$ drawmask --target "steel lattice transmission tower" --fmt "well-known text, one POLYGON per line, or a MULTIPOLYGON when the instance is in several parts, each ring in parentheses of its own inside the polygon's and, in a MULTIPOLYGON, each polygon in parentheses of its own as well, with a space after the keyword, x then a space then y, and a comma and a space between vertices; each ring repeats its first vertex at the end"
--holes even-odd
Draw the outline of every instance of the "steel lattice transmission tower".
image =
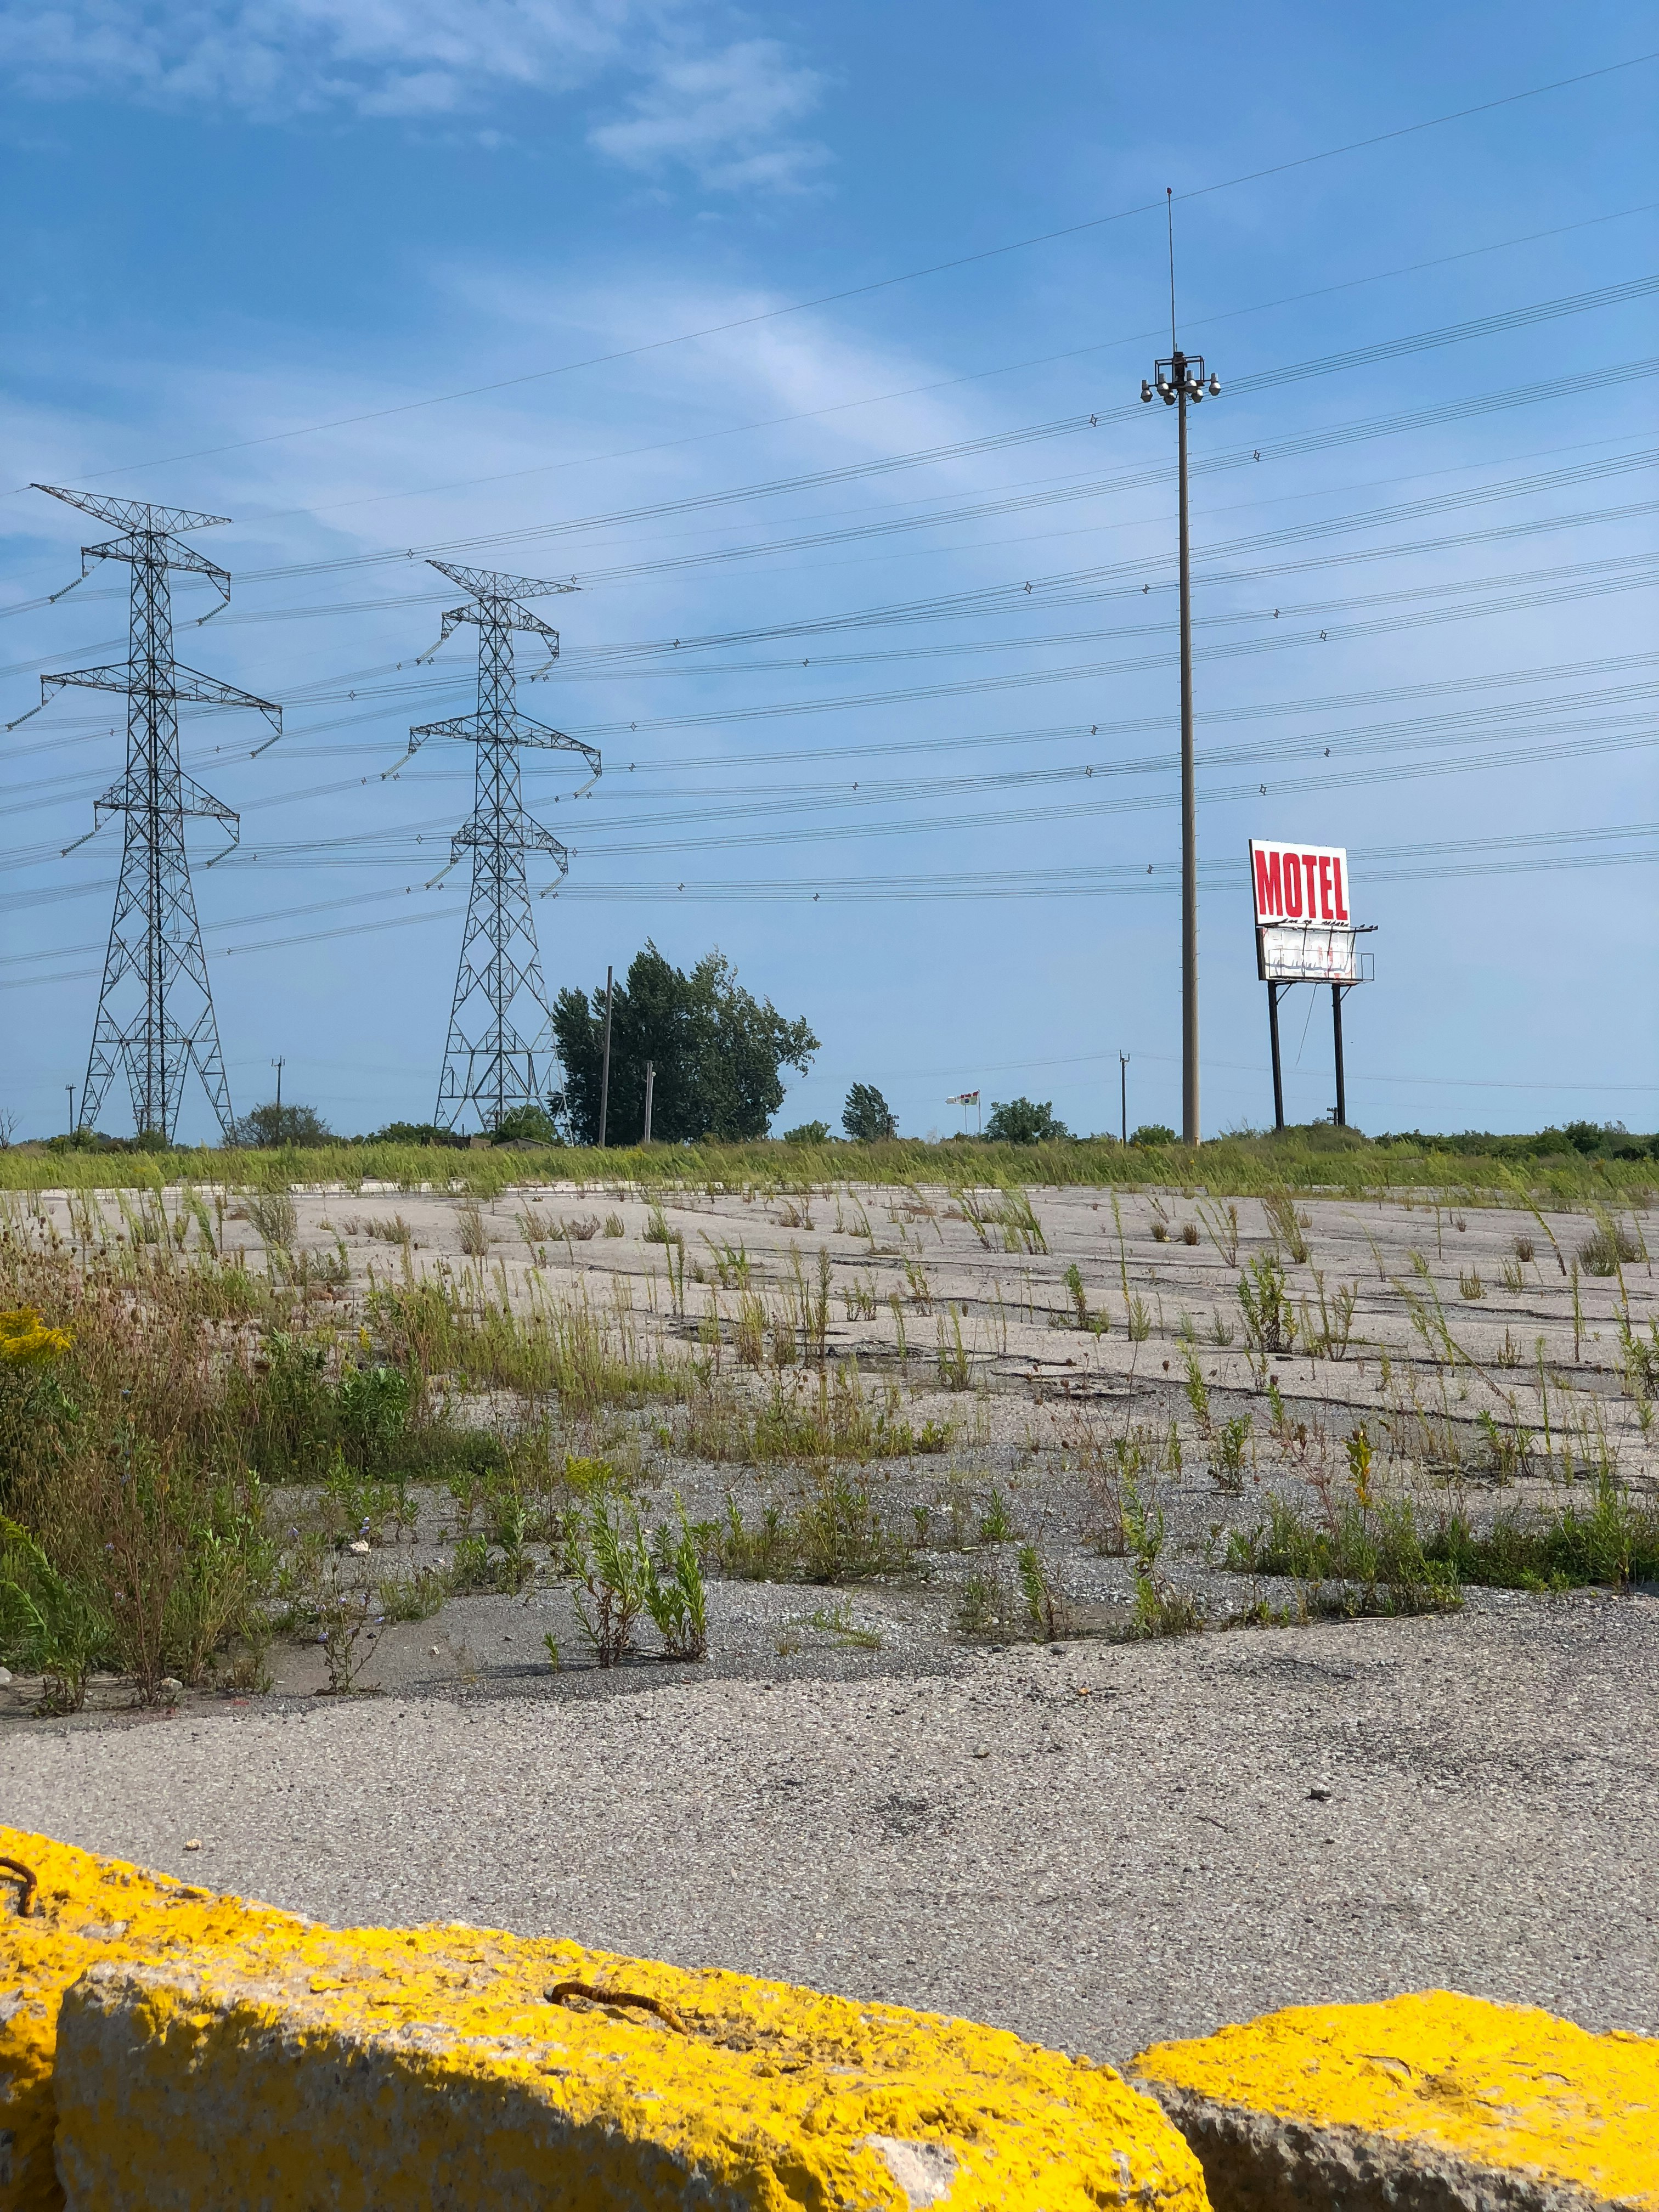
POLYGON ((410 750, 428 737, 467 739, 477 746, 475 811, 453 836, 449 866, 472 851, 472 880, 435 1115, 439 1126, 455 1127, 471 1106, 486 1130, 494 1129, 514 1107, 538 1103, 536 1068, 555 1058, 551 1024, 530 902, 526 856, 535 852, 551 858, 562 879, 569 866, 568 848, 524 811, 520 795, 519 748, 562 750, 582 755, 592 772, 583 791, 600 775, 600 757, 595 750, 523 714, 516 708, 513 631, 532 632, 545 644, 550 662, 559 653, 558 633, 521 603, 526 599, 569 592, 575 586, 490 573, 434 560, 431 565, 472 595, 469 602, 443 614, 439 646, 462 623, 476 623, 479 633, 477 712, 411 729, 410 750))
POLYGON ((130 649, 127 663, 42 676, 41 706, 55 690, 73 685, 127 694, 127 760, 123 777, 94 802, 94 833, 112 813, 125 816, 124 854, 80 1117, 83 1126, 94 1127, 117 1069, 125 1072, 137 1129, 173 1138, 186 1075, 195 1066, 225 1139, 231 1137, 233 1116, 188 866, 184 827, 186 818, 215 819, 229 832, 228 851, 240 836, 237 815, 181 771, 177 710, 179 703, 253 708, 281 733, 281 708, 174 662, 169 570, 183 570, 207 578, 228 603, 230 576, 174 534, 222 524, 229 519, 40 484, 33 487, 116 526, 119 536, 82 550, 82 580, 96 560, 125 561, 131 567, 130 649))

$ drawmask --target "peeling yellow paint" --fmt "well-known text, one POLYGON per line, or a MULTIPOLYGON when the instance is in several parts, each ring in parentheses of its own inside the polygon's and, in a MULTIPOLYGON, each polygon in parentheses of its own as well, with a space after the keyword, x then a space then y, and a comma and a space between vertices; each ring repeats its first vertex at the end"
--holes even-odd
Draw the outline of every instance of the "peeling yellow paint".
POLYGON ((1162 2112, 1109 2069, 1040 2049, 1002 2031, 714 1970, 701 1972, 462 1926, 337 1931, 1 1828, 0 1850, 37 1868, 42 1890, 37 1918, 0 1918, 0 1989, 23 1984, 27 2003, 0 2032, 0 2087, 18 2142, 13 2195, 0 2191, 3 2212, 46 2212, 62 2203, 50 2171, 51 2141, 93 2181, 93 2167, 142 2183, 125 2201, 167 2205, 309 2206, 307 2171, 325 2154, 363 2168, 363 2205, 427 2204, 439 2170, 459 2191, 443 2202, 508 2204, 499 2176, 522 2170, 537 2205, 678 2204, 693 2171, 708 2182, 712 2207, 949 2206, 1202 2212, 1206 2202, 1199 2164, 1162 2112), (549 1988, 569 1981, 657 2003, 673 2022, 639 2004, 547 2000, 549 1988), (64 1989, 101 1960, 61 2014, 64 1989), (257 2190, 227 2157, 259 2166, 257 2190), (342 2077, 375 2093, 335 2098, 342 2077))
POLYGON ((1348 2126, 1404 2144, 1421 2142, 1487 2168, 1549 2177, 1644 2212, 1659 2212, 1659 2041, 1626 2033, 1593 2034, 1546 2012, 1433 1990, 1372 2004, 1291 2008, 1200 2039, 1154 2045, 1132 2062, 1131 2077, 1173 2086, 1225 2105, 1325 2127, 1348 2126))

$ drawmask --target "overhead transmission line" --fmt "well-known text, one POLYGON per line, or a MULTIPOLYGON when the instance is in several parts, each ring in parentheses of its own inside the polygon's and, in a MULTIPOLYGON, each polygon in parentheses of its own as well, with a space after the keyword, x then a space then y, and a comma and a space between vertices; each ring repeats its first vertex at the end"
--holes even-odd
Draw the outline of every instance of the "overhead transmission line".
MULTIPOLYGON (((1074 867, 865 878, 737 878, 727 881, 586 883, 560 894, 602 903, 672 896, 723 903, 982 902, 1012 897, 1060 898, 1090 896, 1172 896, 1178 886, 1173 865, 1164 864, 1152 882, 1136 863, 1074 867)), ((1442 881, 1447 859, 1458 859, 1460 877, 1659 863, 1659 821, 1373 848, 1368 858, 1368 880, 1384 882, 1442 881), (1620 852, 1609 847, 1647 840, 1642 849, 1620 852), (1588 851, 1547 853, 1552 846, 1589 846, 1588 851)), ((344 899, 282 908, 208 925, 208 935, 225 935, 347 907, 356 908, 403 896, 404 893, 382 889, 344 899)), ((232 953, 246 954, 447 918, 447 908, 232 947, 232 953)), ((0 957, 0 969, 84 956, 99 949, 91 944, 62 948, 44 956, 36 951, 0 957)), ((1200 881, 1212 889, 1238 884, 1243 864, 1203 864, 1200 881)), ((72 981, 90 971, 75 971, 0 983, 4 989, 72 981)))
MULTIPOLYGON (((1649 588, 1659 577, 1659 552, 1651 555, 1523 572, 1519 579, 1536 586, 1483 605, 1468 605, 1460 594, 1450 603, 1366 622, 1339 623, 1334 617, 1340 611, 1444 596, 1431 586, 1303 607, 1288 604, 1280 611, 1288 619, 1264 637, 1220 641, 1208 648, 1211 659, 1346 640, 1481 615, 1522 611, 1542 605, 1556 609, 1577 599, 1612 591, 1649 588), (1302 617, 1320 626, 1304 631, 1294 626, 1302 617)), ((702 719, 720 726, 744 720, 822 713, 840 706, 860 709, 993 688, 1022 690, 1035 683, 1097 680, 1103 677, 1143 672, 1169 665, 1167 646, 1153 653, 1044 671, 1025 680, 996 678, 991 684, 947 684, 710 713, 702 719)), ((743 774, 768 761, 874 757, 921 750, 1027 740, 1078 738, 1099 726, 1121 734, 1163 725, 1154 718, 1127 723, 1115 717, 1108 724, 1070 722, 1027 732, 974 733, 939 739, 898 740, 732 757, 724 764, 743 774)), ((88 787, 83 771, 13 787, 12 812, 18 815, 53 805, 88 787)), ((366 773, 280 793, 253 803, 256 811, 335 795, 370 784, 366 773)), ((1277 702, 1272 708, 1222 708, 1211 719, 1224 721, 1271 712, 1277 715, 1316 709, 1314 702, 1277 702)), ((722 764, 717 760, 683 757, 627 763, 629 774, 722 764)), ((1449 689, 1486 688, 1512 680, 1501 673, 1478 678, 1440 679, 1449 689)), ((1341 695, 1349 704, 1376 696, 1433 696, 1440 684, 1388 692, 1341 695)), ((1164 634, 1161 625, 1134 625, 1095 634, 1105 639, 1164 634)), ((1265 611, 1215 618, 1197 627, 1218 629, 1245 621, 1267 623, 1265 611)), ((312 726, 312 734, 321 734, 359 719, 380 720, 378 705, 358 718, 338 717, 312 726)), ((1501 589, 1517 578, 1467 580, 1463 589, 1501 589)), ((314 753, 337 760, 342 747, 296 748, 299 758, 314 753)), ((645 730, 678 727, 686 718, 646 721, 645 730)), ((1545 673, 1517 672, 1513 682, 1549 681, 1545 673)), ((399 753, 381 775, 399 773, 408 756, 399 753)), ((1624 666, 1624 657, 1615 656, 1586 666, 1624 666)), ((410 686, 388 686, 386 698, 406 696, 410 686)), ((367 748, 386 760, 384 739, 367 748)), ((222 764, 225 757, 221 750, 213 757, 222 764)), ((39 858, 58 849, 43 848, 39 858)), ((0 868, 16 864, 0 860, 0 868)))
MULTIPOLYGON (((1163 211, 1165 202, 1152 200, 834 291, 578 360, 331 419, 101 471, 97 479, 252 448, 446 404, 627 360, 857 298, 1098 229, 1138 216, 1163 211)), ((1657 49, 1315 152, 1297 155, 1185 190, 1176 197, 1183 204, 1426 132, 1659 60, 1657 49)))
MULTIPOLYGON (((424 555, 472 550, 494 544, 611 527, 848 483, 994 452, 1136 418, 1134 408, 1126 407, 1092 415, 1076 415, 948 444, 772 480, 550 524, 525 526, 422 548, 424 555)), ((1485 317, 1231 380, 1234 394, 1282 385, 1297 374, 1339 374, 1357 365, 1362 352, 1370 359, 1472 338, 1529 322, 1595 309, 1659 289, 1658 275, 1485 317)), ((1223 453, 1205 465, 1206 472, 1253 465, 1259 457, 1288 458, 1364 437, 1396 434, 1503 407, 1528 404, 1571 392, 1583 380, 1563 377, 1460 398, 1425 410, 1358 420, 1262 447, 1223 453)), ((243 586, 414 561, 416 550, 398 548, 243 571, 243 586)), ((1095 481, 1099 494, 1157 482, 1156 471, 1141 471, 1131 475, 1095 481)), ((1653 361, 1616 364, 1609 374, 1614 382, 1652 374, 1653 361)), ((44 596, 0 609, 0 616, 37 611, 51 602, 44 596)), ((345 604, 353 610, 410 604, 410 594, 394 599, 345 604)), ((289 611, 277 609, 252 619, 288 619, 289 611)))

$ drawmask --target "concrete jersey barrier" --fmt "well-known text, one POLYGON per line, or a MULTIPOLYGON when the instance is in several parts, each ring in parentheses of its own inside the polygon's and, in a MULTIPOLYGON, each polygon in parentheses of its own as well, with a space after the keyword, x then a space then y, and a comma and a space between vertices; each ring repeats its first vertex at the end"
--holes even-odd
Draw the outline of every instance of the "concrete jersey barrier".
POLYGON ((699 1972, 465 1926, 335 1930, 3 1830, 0 1848, 41 1873, 39 1913, 0 1920, 0 1987, 21 1997, 0 2035, 0 2082, 15 2151, 3 2212, 368 2212, 372 2206, 489 2212, 658 2212, 693 2203, 715 2212, 945 2206, 953 2212, 1203 2212, 1200 2164, 1159 2109, 1110 2069, 1041 2049, 1003 2031, 719 1971, 699 1972))
POLYGON ((1190 2041, 1160 2043, 1138 2055, 1127 2070, 1158 2097, 1200 2157, 1215 2212, 1659 2212, 1659 2041, 1621 2032, 1596 2035, 1545 2012, 1435 1990, 1370 2004, 1291 2008, 1190 2041))

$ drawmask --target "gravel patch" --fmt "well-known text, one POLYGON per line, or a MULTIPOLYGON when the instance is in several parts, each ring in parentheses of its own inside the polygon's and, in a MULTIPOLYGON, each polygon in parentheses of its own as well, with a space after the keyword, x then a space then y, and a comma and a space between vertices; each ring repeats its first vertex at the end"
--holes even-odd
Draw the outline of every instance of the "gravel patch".
POLYGON ((337 1923, 463 1918, 965 2014, 1117 2062, 1153 2038, 1192 2035, 1285 2002, 1368 1999, 1431 1984, 1548 2007, 1590 2027, 1659 2033, 1659 1927, 1650 1859, 1659 1798, 1650 1747, 1659 1699, 1659 1600, 1641 1595, 1481 1601, 1460 1615, 1257 1631, 1135 1647, 1086 1643, 960 1655, 930 1674, 898 1651, 837 1656, 834 1668, 780 1679, 659 1667, 623 1669, 600 1696, 513 1693, 507 1683, 345 1700, 289 1698, 9 1726, 0 1741, 0 1802, 9 1820, 337 1923))

